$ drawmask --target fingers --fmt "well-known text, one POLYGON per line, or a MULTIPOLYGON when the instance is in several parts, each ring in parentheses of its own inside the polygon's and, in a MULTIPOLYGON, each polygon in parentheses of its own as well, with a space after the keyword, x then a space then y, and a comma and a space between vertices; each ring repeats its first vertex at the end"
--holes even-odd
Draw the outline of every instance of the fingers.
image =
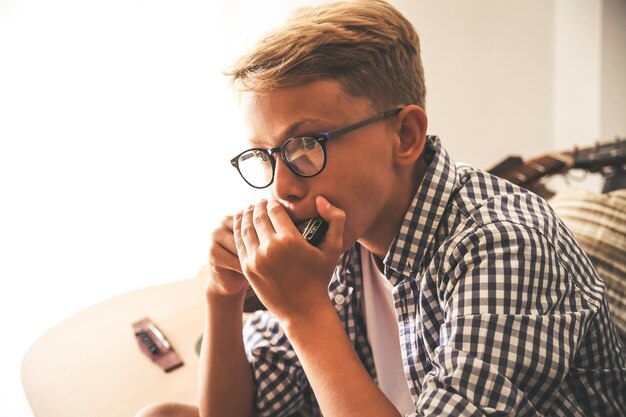
POLYGON ((253 219, 253 215, 254 207, 255 206, 251 205, 244 210, 241 220, 241 226, 240 233, 247 251, 250 252, 250 250, 256 247, 259 243, 257 233, 254 226, 253 219))
POLYGON ((275 200, 271 200, 267 205, 267 212, 273 226, 277 234, 285 234, 297 232, 297 228, 292 221, 284 207, 278 202, 275 200))
POLYGON ((233 230, 233 216, 227 216, 222 222, 219 228, 215 229, 212 233, 211 238, 212 243, 210 244, 209 257, 210 264, 217 268, 229 269, 237 272, 241 272, 241 268, 238 257, 238 254, 235 242, 233 230))
POLYGON ((259 241, 264 241, 270 239, 275 233, 274 227, 273 227, 267 212, 267 206, 268 204, 266 200, 262 200, 260 203, 255 206, 253 211, 252 218, 255 230, 257 231, 259 241))
POLYGON ((212 233, 211 238, 212 242, 213 242, 232 254, 235 255, 237 254, 233 232, 233 216, 227 216, 222 222, 219 228, 215 229, 212 233))
POLYGON ((321 217, 329 223, 328 229, 324 238, 318 247, 323 251, 330 250, 334 252, 341 252, 343 249, 343 238, 346 216, 344 211, 334 206, 323 196, 318 196, 316 199, 317 210, 321 217))
POLYGON ((223 220, 221 224, 221 227, 232 232, 233 230, 233 224, 234 216, 226 216, 223 220))
MULTIPOLYGON (((234 253, 220 245, 218 244, 211 247, 210 254, 210 264, 216 269, 227 269, 238 272, 238 273, 242 273, 241 265, 237 254, 237 250, 233 248, 234 253)), ((235 246, 233 238, 233 247, 235 246)))
POLYGON ((237 252, 239 257, 240 262, 244 260, 247 254, 244 241, 242 235, 242 222, 243 214, 244 213, 240 212, 235 215, 233 222, 233 235, 237 252))

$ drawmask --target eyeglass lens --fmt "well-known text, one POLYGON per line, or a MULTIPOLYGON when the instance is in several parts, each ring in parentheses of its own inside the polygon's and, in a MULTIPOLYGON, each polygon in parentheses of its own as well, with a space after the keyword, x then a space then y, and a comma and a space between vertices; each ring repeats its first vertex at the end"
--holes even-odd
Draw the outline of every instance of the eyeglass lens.
POLYGON ((273 164, 270 157, 266 151, 253 149, 241 155, 238 160, 238 167, 241 174, 247 182, 256 187, 262 187, 271 182, 273 174, 273 164))
POLYGON ((317 174, 322 169, 324 161, 324 153, 321 145, 315 138, 309 137, 301 137, 288 142, 285 148, 285 156, 291 167, 300 174, 305 176, 309 176, 317 174))
MULTIPOLYGON (((317 174, 323 168, 324 162, 324 151, 321 144, 314 137, 296 137, 287 142, 284 147, 284 155, 287 162, 294 171, 303 176, 312 176, 317 174)), ((238 160, 239 170, 248 183, 256 187, 264 187, 271 183, 273 175, 274 165, 270 157, 266 151, 254 149, 241 155, 238 160)))

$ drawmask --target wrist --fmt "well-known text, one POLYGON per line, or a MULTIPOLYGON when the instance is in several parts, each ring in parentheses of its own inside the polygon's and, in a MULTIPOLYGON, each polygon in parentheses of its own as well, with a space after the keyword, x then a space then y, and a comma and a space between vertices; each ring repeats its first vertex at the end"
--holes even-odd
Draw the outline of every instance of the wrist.
POLYGON ((208 290, 205 294, 205 300, 207 305, 210 309, 229 310, 241 310, 242 313, 246 294, 246 290, 233 294, 223 294, 215 292, 208 290))
POLYGON ((304 309, 300 312, 293 313, 283 318, 279 318, 281 325, 289 339, 295 338, 299 338, 306 332, 316 332, 318 328, 322 328, 331 321, 335 320, 339 320, 335 309, 333 305, 326 296, 324 301, 316 304, 312 307, 304 309))

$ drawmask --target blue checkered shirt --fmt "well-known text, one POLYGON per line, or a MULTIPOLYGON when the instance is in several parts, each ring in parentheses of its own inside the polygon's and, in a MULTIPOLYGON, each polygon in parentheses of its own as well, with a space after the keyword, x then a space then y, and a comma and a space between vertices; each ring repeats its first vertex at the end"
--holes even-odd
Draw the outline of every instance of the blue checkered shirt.
MULTIPOLYGON (((543 199, 510 183, 468 166, 456 165, 441 146, 438 138, 429 136, 425 153, 429 167, 386 257, 384 272, 392 285, 405 376, 416 410, 409 416, 559 416, 578 417, 601 416, 626 416, 626 358, 621 341, 611 321, 603 284, 572 235, 543 199)), ((322 415, 299 360, 275 317, 266 312, 255 312, 244 326, 244 340, 255 383, 255 406, 259 416, 285 416, 303 408, 316 417, 322 415)), ((376 371, 367 338, 362 306, 363 296, 359 244, 342 255, 329 286, 329 294, 356 352, 375 382, 376 371)))

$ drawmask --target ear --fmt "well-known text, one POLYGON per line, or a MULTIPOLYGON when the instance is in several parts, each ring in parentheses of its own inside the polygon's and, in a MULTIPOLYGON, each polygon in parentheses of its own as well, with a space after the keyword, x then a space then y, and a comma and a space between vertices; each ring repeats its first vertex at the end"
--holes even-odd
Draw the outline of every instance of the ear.
POLYGON ((418 160, 422 153, 425 145, 427 125, 427 117, 425 112, 419 105, 408 105, 398 114, 397 135, 396 141, 394 144, 394 162, 399 166, 407 166, 412 165, 418 160))

